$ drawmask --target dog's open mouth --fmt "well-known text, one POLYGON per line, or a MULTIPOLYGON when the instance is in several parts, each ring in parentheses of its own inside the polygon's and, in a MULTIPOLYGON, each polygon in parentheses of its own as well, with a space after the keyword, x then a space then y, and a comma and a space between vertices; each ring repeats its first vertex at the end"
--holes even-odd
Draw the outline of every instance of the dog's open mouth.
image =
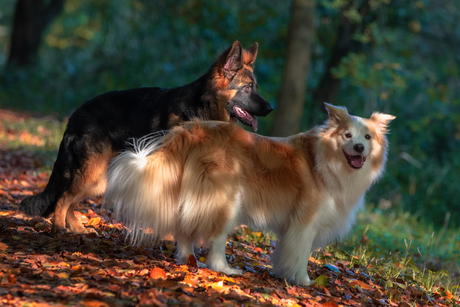
POLYGON ((249 113, 245 110, 240 107, 235 105, 234 107, 233 105, 233 109, 238 119, 239 120, 244 124, 252 127, 254 131, 257 131, 258 127, 258 122, 257 118, 249 113))
POLYGON ((352 168, 356 169, 360 169, 363 165, 367 158, 361 155, 349 155, 344 151, 343 151, 348 163, 352 168))

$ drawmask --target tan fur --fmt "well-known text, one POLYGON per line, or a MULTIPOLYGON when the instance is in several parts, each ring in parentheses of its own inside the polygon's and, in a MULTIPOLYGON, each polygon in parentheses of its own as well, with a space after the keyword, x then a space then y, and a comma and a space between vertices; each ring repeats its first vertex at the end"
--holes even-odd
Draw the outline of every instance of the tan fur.
POLYGON ((113 151, 106 148, 102 153, 91 156, 81 173, 75 175, 75 180, 76 184, 72 185, 71 189, 65 192, 62 198, 58 201, 53 224, 53 232, 65 228, 66 223, 72 232, 81 234, 94 232, 93 228, 85 228, 78 220, 75 216, 74 212, 80 200, 84 199, 84 198, 103 194, 107 185, 107 171, 109 160, 117 155, 113 151))
POLYGON ((180 124, 182 121, 179 116, 173 113, 172 112, 169 116, 168 125, 168 129, 169 129, 180 124))
POLYGON ((350 116, 345 109, 328 106, 330 119, 323 125, 287 138, 269 138, 250 133, 232 123, 206 122, 191 122, 175 128, 162 139, 133 153, 127 152, 115 159, 110 171, 106 199, 115 201, 115 209, 122 213, 124 220, 133 231, 133 238, 139 242, 145 240, 152 242, 152 236, 147 236, 141 229, 153 229, 153 238, 158 239, 171 234, 175 236, 179 244, 178 261, 182 262, 194 250, 186 245, 201 239, 211 243, 210 268, 232 274, 239 272, 229 268, 221 254, 227 233, 238 223, 247 223, 259 228, 270 228, 281 237, 274 254, 275 271, 278 275, 300 285, 310 284, 307 272, 308 256, 312 247, 320 246, 335 236, 343 236, 352 225, 354 209, 362 203, 364 194, 369 187, 382 173, 386 158, 387 144, 383 129, 393 117, 379 118, 367 120, 350 116), (344 133, 357 129, 374 137, 366 143, 367 159, 361 169, 354 169, 349 165, 343 151, 347 149, 344 133))

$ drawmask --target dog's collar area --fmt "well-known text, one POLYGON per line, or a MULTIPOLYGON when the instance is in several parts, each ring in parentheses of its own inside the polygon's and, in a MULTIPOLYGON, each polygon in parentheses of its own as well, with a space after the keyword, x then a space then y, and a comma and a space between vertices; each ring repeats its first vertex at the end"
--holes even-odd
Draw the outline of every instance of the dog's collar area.
POLYGON ((257 131, 258 127, 258 121, 256 117, 252 115, 241 107, 235 105, 234 107, 233 105, 233 109, 238 119, 244 124, 252 127, 254 131, 257 131))
POLYGON ((346 158, 348 163, 352 168, 356 169, 360 169, 363 165, 367 158, 361 155, 348 155, 343 149, 343 152, 346 158))

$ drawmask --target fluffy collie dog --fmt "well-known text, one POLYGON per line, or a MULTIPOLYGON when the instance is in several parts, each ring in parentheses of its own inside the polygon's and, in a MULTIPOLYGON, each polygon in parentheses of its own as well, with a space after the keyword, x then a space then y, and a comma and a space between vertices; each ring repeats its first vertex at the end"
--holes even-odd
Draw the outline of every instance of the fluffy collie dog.
POLYGON ((365 192, 382 174, 386 162, 388 145, 386 137, 387 125, 395 116, 375 112, 367 119, 349 115, 346 108, 325 104, 330 117, 325 123, 306 132, 285 138, 269 138, 245 131, 236 124, 219 122, 190 122, 175 128, 160 138, 143 139, 134 144, 134 151, 126 151, 113 160, 109 172, 106 202, 112 202, 116 212, 131 230, 132 239, 136 244, 145 241, 152 243, 172 234, 178 244, 177 261, 186 264, 189 255, 194 254, 193 243, 203 239, 211 249, 206 264, 210 269, 228 274, 241 274, 241 270, 229 268, 225 254, 227 235, 240 223, 275 231, 279 238, 272 259, 275 275, 299 285, 311 285, 307 270, 310 252, 334 238, 345 236, 354 221, 354 212, 363 202, 365 192))

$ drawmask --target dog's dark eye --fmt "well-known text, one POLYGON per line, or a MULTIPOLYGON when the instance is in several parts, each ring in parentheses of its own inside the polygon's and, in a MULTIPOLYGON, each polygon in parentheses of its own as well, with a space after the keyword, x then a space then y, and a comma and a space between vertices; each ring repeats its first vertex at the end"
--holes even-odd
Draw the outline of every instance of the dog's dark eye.
POLYGON ((351 133, 346 133, 345 136, 347 138, 352 138, 352 137, 351 133))
POLYGON ((366 134, 365 137, 368 141, 369 140, 371 139, 371 136, 368 134, 366 134))

